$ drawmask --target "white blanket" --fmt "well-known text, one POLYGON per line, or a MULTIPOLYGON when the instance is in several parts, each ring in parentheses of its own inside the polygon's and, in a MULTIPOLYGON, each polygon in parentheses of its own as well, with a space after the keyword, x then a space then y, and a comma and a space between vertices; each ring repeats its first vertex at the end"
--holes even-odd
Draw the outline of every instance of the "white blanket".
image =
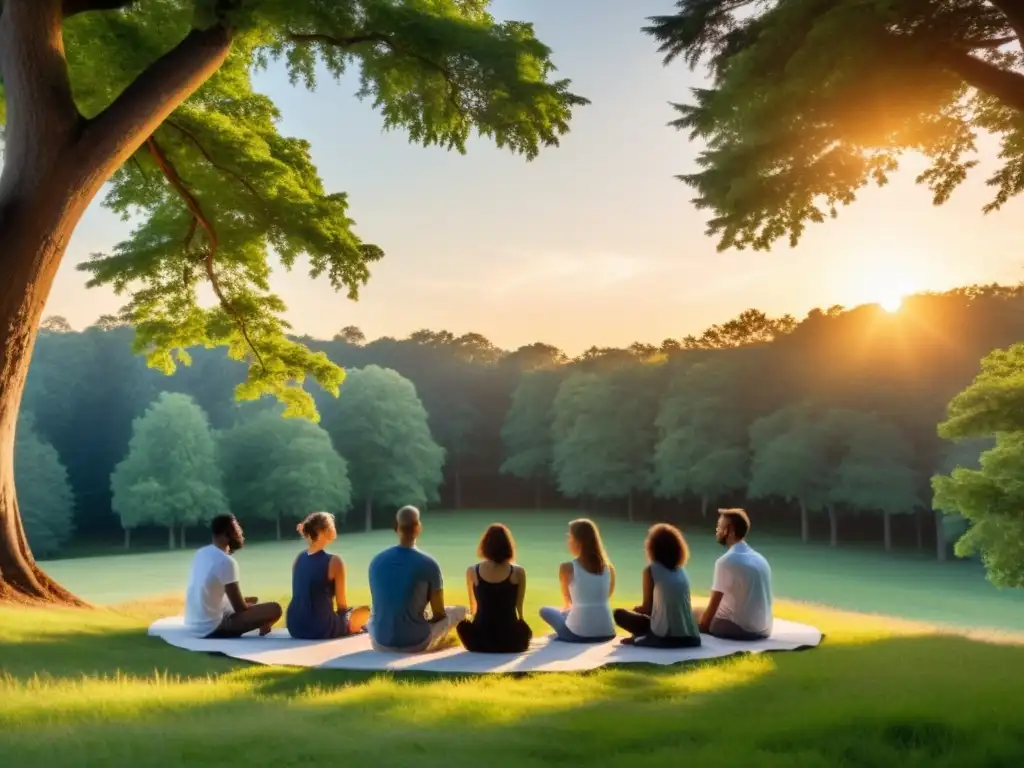
POLYGON ((773 635, 765 640, 750 642, 728 641, 703 635, 701 648, 658 649, 623 646, 616 640, 598 644, 574 644, 552 641, 547 637, 535 639, 525 654, 469 654, 460 645, 429 654, 403 655, 373 651, 366 634, 329 641, 306 641, 292 639, 286 629, 279 629, 262 638, 253 633, 238 639, 205 639, 192 636, 185 632, 181 616, 159 619, 149 629, 149 635, 160 638, 173 646, 192 651, 216 653, 258 664, 355 670, 408 670, 453 673, 477 673, 570 672, 592 670, 605 665, 627 663, 648 663, 662 665, 727 656, 744 652, 790 651, 819 645, 823 637, 819 629, 775 618, 773 635))

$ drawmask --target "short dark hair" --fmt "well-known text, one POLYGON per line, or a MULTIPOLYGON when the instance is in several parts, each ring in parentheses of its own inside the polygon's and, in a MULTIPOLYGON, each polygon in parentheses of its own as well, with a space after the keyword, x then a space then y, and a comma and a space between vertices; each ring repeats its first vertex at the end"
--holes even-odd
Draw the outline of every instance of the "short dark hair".
POLYGON ((652 526, 649 530, 645 545, 646 552, 649 560, 660 564, 670 570, 675 570, 687 564, 689 556, 688 546, 680 530, 673 525, 661 523, 652 526))
POLYGON ((488 527, 481 538, 478 549, 478 555, 483 559, 502 564, 515 560, 515 543, 510 531, 504 524, 496 523, 488 527))
POLYGON ((214 517, 211 523, 211 531, 213 536, 220 536, 229 535, 233 533, 238 524, 236 517, 232 514, 224 514, 214 517))
POLYGON ((750 520, 745 510, 738 508, 718 509, 719 515, 725 518, 729 525, 733 534, 738 540, 742 540, 748 535, 750 528, 750 520))

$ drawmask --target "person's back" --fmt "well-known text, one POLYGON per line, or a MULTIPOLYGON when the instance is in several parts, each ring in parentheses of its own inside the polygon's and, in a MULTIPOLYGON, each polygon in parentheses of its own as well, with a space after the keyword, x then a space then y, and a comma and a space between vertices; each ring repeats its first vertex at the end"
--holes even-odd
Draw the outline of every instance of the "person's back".
POLYGON ((733 545, 718 561, 715 568, 715 588, 723 594, 716 618, 733 623, 747 634, 769 636, 773 628, 772 608, 773 604, 771 581, 771 569, 766 559, 743 540, 733 545))
POLYGON ((670 569, 655 561, 650 564, 652 578, 654 583, 652 609, 650 619, 650 631, 661 638, 695 638, 699 640, 700 635, 691 605, 691 587, 685 568, 670 569))
POLYGON ((214 631, 226 615, 232 613, 232 607, 226 596, 225 585, 239 581, 239 572, 237 564, 231 556, 216 546, 210 544, 198 549, 193 558, 186 594, 184 621, 186 629, 191 633, 200 637, 205 637, 214 631))
POLYGON ((592 573, 586 570, 577 558, 572 561, 573 577, 569 587, 571 599, 571 606, 565 620, 566 626, 570 631, 582 637, 599 637, 614 636, 615 629, 610 602, 610 583, 611 575, 609 567, 605 566, 600 573, 592 573))
POLYGON ((337 634, 334 626, 338 621, 338 616, 334 609, 335 584, 328 576, 332 557, 325 549, 313 553, 301 552, 295 562, 292 577, 292 597, 287 610, 287 626, 291 636, 300 639, 323 639, 337 634))
POLYGON ((397 545, 376 555, 369 565, 369 583, 371 594, 371 616, 369 630, 373 641, 379 645, 392 648, 413 648, 427 641, 431 633, 430 624, 424 614, 432 591, 442 588, 440 567, 435 559, 413 547, 397 545))

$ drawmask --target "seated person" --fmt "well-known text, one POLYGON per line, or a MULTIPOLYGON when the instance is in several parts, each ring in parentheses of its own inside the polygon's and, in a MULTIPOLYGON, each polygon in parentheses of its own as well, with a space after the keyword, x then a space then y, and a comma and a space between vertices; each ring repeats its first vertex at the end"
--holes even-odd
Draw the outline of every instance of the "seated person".
POLYGON ((287 626, 291 636, 298 639, 319 640, 338 638, 362 632, 368 620, 370 611, 368 606, 350 607, 347 602, 345 565, 341 558, 327 552, 325 548, 337 538, 334 516, 325 512, 316 512, 309 515, 296 529, 307 540, 307 550, 299 554, 293 565, 292 584, 292 597, 287 609, 287 626))
POLYGON ((515 543, 507 526, 493 523, 486 531, 479 544, 478 555, 483 561, 467 569, 466 575, 472 620, 465 619, 455 627, 463 645, 468 651, 483 653, 520 653, 527 650, 533 633, 523 618, 523 606, 526 587, 526 570, 515 564, 515 543))
POLYGON ((563 610, 547 607, 541 609, 539 616, 555 630, 555 639, 568 642, 585 643, 605 642, 614 638, 616 632, 610 602, 615 586, 615 571, 606 554, 596 524, 586 518, 570 522, 567 540, 568 548, 574 559, 560 565, 559 577, 563 598, 563 610))
POLYGON ((642 585, 643 602, 632 611, 617 609, 614 613, 615 623, 633 636, 623 639, 622 643, 640 646, 669 648, 696 647, 701 645, 700 633, 692 611, 690 584, 684 567, 689 557, 688 546, 681 532, 673 525, 659 524, 650 528, 645 545, 649 566, 643 570, 642 585))
POLYGON ((709 602, 704 611, 694 611, 702 633, 725 639, 747 641, 769 638, 773 628, 771 570, 765 558, 749 546, 745 540, 750 528, 749 518, 743 509, 720 509, 715 538, 729 550, 716 561, 709 602))
POLYGON ((184 624, 187 630, 196 636, 206 638, 236 638, 258 629, 261 636, 268 634, 273 626, 282 616, 281 606, 276 603, 259 603, 255 597, 243 598, 239 583, 239 567, 232 554, 244 546, 244 534, 234 515, 226 514, 215 517, 211 523, 212 543, 198 550, 193 559, 186 597, 184 624))
POLYGON ((374 556, 369 567, 369 582, 371 593, 371 615, 368 629, 374 650, 413 653, 434 651, 441 647, 451 629, 467 616, 466 607, 445 607, 441 570, 436 560, 415 547, 422 528, 419 511, 415 507, 407 506, 397 511, 395 528, 400 543, 374 556), (428 603, 431 609, 430 619, 424 614, 428 603))

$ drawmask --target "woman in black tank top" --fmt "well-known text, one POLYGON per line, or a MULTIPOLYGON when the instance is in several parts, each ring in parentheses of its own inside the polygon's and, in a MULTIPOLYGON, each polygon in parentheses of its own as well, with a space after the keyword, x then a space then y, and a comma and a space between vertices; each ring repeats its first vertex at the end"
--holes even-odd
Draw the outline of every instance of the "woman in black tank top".
POLYGON ((472 617, 459 623, 455 629, 467 651, 485 653, 520 653, 527 650, 533 633, 522 617, 526 580, 525 570, 514 563, 515 551, 514 542, 508 529, 504 525, 496 524, 488 528, 480 542, 479 555, 483 561, 467 569, 467 581, 472 617))

